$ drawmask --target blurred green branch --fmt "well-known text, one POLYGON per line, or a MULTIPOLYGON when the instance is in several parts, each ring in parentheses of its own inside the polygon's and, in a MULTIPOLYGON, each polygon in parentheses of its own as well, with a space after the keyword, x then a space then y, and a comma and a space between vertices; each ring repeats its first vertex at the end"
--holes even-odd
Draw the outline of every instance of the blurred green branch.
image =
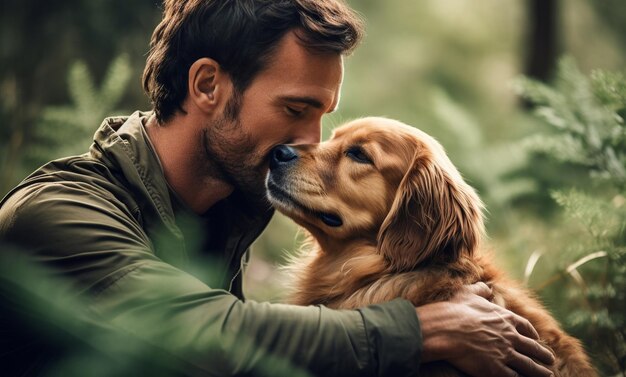
POLYGON ((105 117, 124 113, 116 108, 120 102, 128 86, 131 74, 130 63, 127 55, 122 54, 111 62, 101 85, 98 89, 94 82, 93 77, 85 63, 81 61, 76 62, 70 67, 67 82, 69 90, 71 103, 65 106, 52 106, 44 108, 34 133, 33 139, 25 156, 26 161, 35 166, 45 163, 51 156, 64 156, 84 153, 92 141, 93 135, 97 127, 105 117))
POLYGON ((15 184, 15 176, 19 170, 31 171, 51 158, 84 153, 92 141, 92 137, 97 127, 105 117, 122 111, 116 109, 126 91, 131 75, 131 69, 128 55, 122 54, 113 60, 109 66, 101 86, 97 89, 92 75, 84 62, 78 60, 69 69, 67 80, 71 103, 65 106, 48 106, 43 109, 28 138, 23 128, 17 127, 11 129, 8 136, 8 141, 0 166, 0 197, 15 184))

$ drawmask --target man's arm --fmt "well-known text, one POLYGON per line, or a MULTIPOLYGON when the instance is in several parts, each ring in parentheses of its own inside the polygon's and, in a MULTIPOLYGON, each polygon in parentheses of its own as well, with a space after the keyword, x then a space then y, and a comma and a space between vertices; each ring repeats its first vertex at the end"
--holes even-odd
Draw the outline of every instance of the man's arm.
POLYGON ((191 275, 163 262, 152 253, 150 242, 129 214, 113 199, 87 194, 84 187, 49 185, 14 194, 0 209, 0 238, 23 248, 33 259, 70 281, 73 292, 81 292, 87 307, 99 317, 182 361, 184 365, 211 376, 246 374, 264 367, 268 359, 285 360, 319 374, 331 376, 370 375, 415 375, 419 364, 420 345, 419 338, 420 331, 414 308, 407 301, 399 300, 354 311, 338 311, 320 307, 302 307, 241 301, 224 290, 213 289, 191 275))

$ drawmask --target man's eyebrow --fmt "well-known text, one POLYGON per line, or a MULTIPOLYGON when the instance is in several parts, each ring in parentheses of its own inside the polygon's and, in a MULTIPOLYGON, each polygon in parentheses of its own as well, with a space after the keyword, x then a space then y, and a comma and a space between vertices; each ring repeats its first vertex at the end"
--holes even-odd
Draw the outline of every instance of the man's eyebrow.
POLYGON ((324 104, 317 99, 313 97, 305 96, 283 96, 279 98, 282 99, 280 100, 287 102, 297 102, 307 104, 315 108, 320 109, 325 107, 324 104))

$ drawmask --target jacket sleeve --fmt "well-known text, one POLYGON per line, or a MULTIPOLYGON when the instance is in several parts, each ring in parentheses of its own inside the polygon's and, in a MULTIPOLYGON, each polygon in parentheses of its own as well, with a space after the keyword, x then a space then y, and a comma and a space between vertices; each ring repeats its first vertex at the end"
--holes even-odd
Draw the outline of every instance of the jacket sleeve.
POLYGON ((357 310, 333 310, 320 306, 302 307, 240 300, 226 291, 213 289, 191 275, 160 260, 152 253, 150 240, 120 205, 78 187, 71 188, 49 185, 39 188, 26 189, 9 198, 0 209, 0 235, 2 239, 27 250, 34 260, 45 265, 63 277, 68 278, 74 292, 81 292, 90 311, 114 326, 183 361, 201 375, 222 376, 258 374, 275 359, 324 376, 417 375, 421 350, 420 327, 414 308, 408 301, 398 300, 357 310))

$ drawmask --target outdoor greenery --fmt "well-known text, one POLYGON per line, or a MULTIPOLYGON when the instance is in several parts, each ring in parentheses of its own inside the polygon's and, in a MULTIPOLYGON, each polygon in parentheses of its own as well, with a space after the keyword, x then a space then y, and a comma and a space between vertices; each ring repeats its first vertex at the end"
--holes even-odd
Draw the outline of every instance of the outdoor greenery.
POLYGON ((110 65, 103 80, 101 88, 96 88, 88 68, 84 62, 78 61, 71 66, 68 75, 68 87, 70 99, 70 104, 65 106, 51 106, 44 108, 34 130, 29 147, 24 153, 24 161, 31 166, 37 166, 49 161, 51 156, 66 156, 80 154, 85 152, 85 145, 89 145, 93 138, 94 124, 100 124, 105 117, 123 113, 115 108, 121 101, 123 95, 128 86, 130 77, 130 67, 127 55, 119 55, 110 65))
MULTIPOLYGON (((582 340, 602 376, 626 375, 626 124, 626 4, 619 0, 557 2, 556 36, 559 61, 545 63, 554 66, 546 82, 529 76, 526 62, 534 47, 529 29, 533 16, 525 2, 438 0, 349 1, 367 20, 367 35, 363 45, 347 60, 340 110, 324 119, 325 139, 336 125, 359 116, 382 115, 400 119, 437 137, 465 177, 476 188, 488 207, 488 246, 508 272, 534 290, 567 331, 582 340)), ((154 1, 65 0, 51 4, 25 0, 0 4, 0 197, 43 162, 60 156, 87 152, 92 136, 104 117, 150 108, 141 90, 140 78, 151 33, 161 12, 154 1)), ((36 294, 22 307, 49 315, 52 327, 73 333, 68 348, 83 350, 75 357, 50 369, 50 375, 68 375, 94 362, 116 365, 107 372, 92 372, 92 376, 117 375, 143 361, 144 352, 153 352, 135 340, 125 339, 131 358, 115 354, 100 358, 105 342, 125 336, 84 321, 67 322, 63 314, 81 306, 37 285, 20 286, 32 272, 30 265, 11 269, 3 258, 0 270, 12 286, 36 294)), ((298 245, 298 228, 279 214, 256 244, 246 276, 248 297, 258 300, 281 301, 286 283, 277 267, 298 245)), ((278 361, 268 360, 266 375, 297 373, 278 361)))
POLYGON ((563 59, 560 64, 558 78, 553 88, 531 80, 519 80, 519 92, 537 106, 535 112, 550 128, 524 141, 525 146, 534 153, 558 161, 561 168, 571 165, 581 167, 588 175, 586 184, 552 190, 551 196, 561 208, 562 222, 557 229, 563 236, 551 247, 558 252, 547 255, 536 253, 530 257, 525 276, 530 277, 539 258, 553 258, 554 266, 536 287, 549 301, 558 303, 554 310, 570 332, 585 340, 598 367, 607 374, 626 372, 626 228, 626 126, 624 122, 626 111, 626 77, 621 73, 594 71, 589 79, 580 72, 572 59, 563 59))

